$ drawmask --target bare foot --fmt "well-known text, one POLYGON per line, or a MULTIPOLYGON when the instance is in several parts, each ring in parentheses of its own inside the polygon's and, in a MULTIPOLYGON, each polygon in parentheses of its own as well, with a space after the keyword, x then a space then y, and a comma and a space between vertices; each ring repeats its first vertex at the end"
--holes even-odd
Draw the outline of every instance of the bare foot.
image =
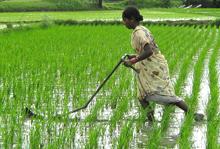
POLYGON ((204 119, 204 115, 200 113, 194 113, 194 117, 195 121, 202 121, 204 119))

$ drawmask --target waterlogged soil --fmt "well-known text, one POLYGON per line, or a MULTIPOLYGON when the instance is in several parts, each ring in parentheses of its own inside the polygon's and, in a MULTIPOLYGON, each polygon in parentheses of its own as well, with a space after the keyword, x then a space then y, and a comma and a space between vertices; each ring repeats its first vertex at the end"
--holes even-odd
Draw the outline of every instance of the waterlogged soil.
MULTIPOLYGON (((143 148, 147 147, 148 138, 150 133, 154 128, 150 123, 146 122, 143 125, 140 130, 136 130, 136 124, 135 120, 137 120, 140 114, 140 107, 138 102, 134 100, 131 100, 130 105, 130 109, 133 109, 125 113, 123 119, 118 122, 112 133, 110 130, 111 125, 110 123, 110 119, 114 110, 109 106, 105 107, 102 111, 98 113, 98 120, 92 125, 83 121, 89 115, 97 100, 95 99, 88 107, 88 108, 77 113, 71 114, 70 119, 78 119, 77 125, 75 126, 75 133, 72 138, 72 142, 71 147, 76 148, 81 148, 85 145, 88 140, 88 133, 90 129, 95 126, 98 127, 103 128, 98 140, 98 148, 113 148, 118 146, 116 141, 120 134, 122 125, 129 121, 134 120, 132 127, 132 132, 133 136, 129 146, 132 148, 143 148)), ((51 136, 60 134, 64 128, 68 127, 62 122, 55 122, 51 123, 52 127, 50 131, 48 129, 46 123, 50 121, 30 119, 26 119, 23 124, 22 129, 22 144, 22 148, 30 148, 30 144, 31 134, 32 129, 36 129, 36 123, 41 126, 42 137, 41 141, 42 147, 46 146, 50 140, 51 136)), ((183 112, 177 109, 171 116, 174 121, 172 124, 172 128, 168 134, 162 139, 160 144, 161 148, 166 147, 173 148, 176 146, 176 142, 179 136, 179 130, 181 125, 179 125, 184 119, 183 112), (179 116, 173 116, 177 114, 179 116)), ((155 112, 156 122, 159 127, 160 125, 160 121, 162 117, 163 111, 163 106, 157 106, 155 112)), ((197 136, 205 136, 204 126, 197 125, 196 129, 198 130, 197 136)), ((198 144, 202 144, 202 140, 197 140, 198 144)), ((0 143, 3 134, 0 133, 0 143)), ((1 127, 5 127, 2 124, 1 127)))
MULTIPOLYGON (((209 70, 208 66, 211 53, 213 50, 214 49, 210 49, 208 52, 207 57, 205 60, 204 65, 204 69, 202 78, 200 88, 197 111, 195 112, 200 113, 201 113, 205 115, 208 102, 210 94, 209 81, 209 70)), ((195 123, 195 124, 193 128, 192 137, 192 147, 195 148, 206 148, 206 139, 207 127, 207 123, 195 123)), ((206 120, 206 115, 205 118, 206 120)))
MULTIPOLYGON (((134 99, 130 100, 129 106, 129 110, 125 112, 122 119, 117 123, 115 128, 111 132, 111 127, 110 120, 113 115, 114 110, 110 105, 105 105, 98 113, 97 120, 91 124, 84 121, 86 117, 90 115, 92 110, 96 104, 100 100, 105 100, 100 97, 107 96, 111 93, 105 91, 100 93, 89 105, 87 108, 76 113, 71 114, 69 117, 69 125, 73 125, 75 129, 75 133, 72 137, 72 143, 70 144, 71 148, 83 148, 88 141, 89 136, 88 135, 89 130, 94 127, 102 128, 101 132, 98 139, 98 148, 116 148, 118 144, 116 140, 118 139, 121 132, 121 127, 129 121, 133 121, 131 130, 133 135, 129 145, 130 145, 130 148, 146 148, 147 146, 149 135, 154 129, 153 125, 146 121, 139 130, 137 127, 137 122, 139 118, 140 114, 140 106, 138 100, 134 99)), ((49 120, 44 120, 32 119, 28 118, 23 122, 22 129, 22 148, 30 148, 30 143, 32 130, 36 129, 36 124, 40 125, 41 133, 42 137, 41 142, 42 147, 46 147, 52 136, 56 136, 60 133, 62 133, 62 130, 70 128, 63 121, 58 121, 50 122, 51 127, 50 131, 48 127, 49 120)), ((177 141, 180 136, 180 129, 182 124, 184 120, 184 114, 182 110, 176 108, 174 113, 170 113, 171 120, 170 127, 167 132, 166 135, 162 138, 159 146, 162 148, 179 148, 177 142, 177 141)), ((193 133, 192 140, 193 148, 198 149, 205 148, 206 144, 206 129, 207 125, 205 121, 201 123, 195 123, 193 127, 193 133)), ((209 86, 207 81, 208 75, 208 69, 207 65, 208 61, 206 63, 202 81, 201 83, 200 100, 202 105, 207 102, 209 93, 209 86)), ((160 121, 161 121, 163 114, 163 109, 164 107, 160 105, 156 105, 155 110, 156 125, 159 126, 161 125, 160 121)), ((54 90, 54 98, 59 97, 57 98, 63 99, 64 93, 58 86, 54 90)), ((187 96, 189 96, 191 92, 192 87, 192 83, 187 83, 183 90, 189 89, 187 92, 187 96)), ((56 108, 58 114, 61 114, 63 108, 61 103, 59 103, 56 108)), ((73 110, 72 103, 73 98, 70 94, 68 110, 73 110)), ((193 71, 188 75, 187 82, 193 82, 193 71)), ((0 132, 0 149, 2 146, 3 133, 0 132)), ((94 93, 95 89, 88 89, 89 93, 88 95, 89 97, 94 93)), ((198 111, 202 111, 203 114, 206 106, 199 106, 198 111)), ((37 113, 42 115, 47 118, 47 115, 43 115, 47 112, 42 113, 37 113)), ((0 125, 0 129, 4 129, 4 125, 0 125)), ((16 147, 16 141, 14 145, 16 147)), ((175 78, 173 81, 175 82, 175 78)))
POLYGON ((7 28, 7 25, 3 24, 0 24, 0 30, 7 28))
MULTIPOLYGON (((75 129, 75 133, 72 137, 72 143, 70 144, 71 148, 83 148, 88 141, 89 136, 88 135, 89 130, 94 127, 102 128, 101 134, 99 135, 98 142, 98 148, 116 148, 118 144, 116 140, 118 139, 121 131, 122 126, 129 121, 133 121, 132 126, 132 138, 130 142, 130 148, 146 148, 147 146, 149 135, 154 129, 153 125, 146 121, 139 130, 137 127, 137 122, 140 115, 140 106, 137 99, 132 99, 129 104, 129 111, 125 112, 122 119, 117 123, 115 128, 111 132, 111 127, 110 120, 113 115, 114 110, 111 106, 105 105, 98 113, 97 120, 91 124, 84 122, 85 118, 90 115, 92 110, 96 104, 98 100, 105 100, 98 97, 106 96, 110 93, 106 92, 104 93, 100 92, 100 94, 91 102, 87 108, 76 113, 71 114, 69 117, 70 123, 75 129), (76 119, 78 122, 74 123, 76 119)), ((37 129, 35 124, 40 125, 41 133, 42 137, 41 142, 42 147, 46 147, 52 136, 56 136, 60 133, 65 129, 71 126, 65 126, 65 123, 61 121, 50 122, 52 126, 50 130, 49 130, 47 122, 49 123, 47 119, 47 115, 43 115, 45 112, 43 113, 37 113, 42 115, 46 118, 45 120, 32 119, 28 118, 23 122, 22 129, 22 148, 30 148, 31 132, 33 129, 37 129)), ((184 113, 180 109, 176 108, 174 113, 171 113, 171 120, 172 118, 171 126, 166 135, 161 139, 160 146, 162 148, 178 148, 177 141, 180 135, 180 129, 181 125, 184 120, 184 113)), ((192 138, 200 138, 196 140, 195 144, 200 144, 200 146, 194 145, 194 148, 198 148, 204 147, 204 139, 201 139, 206 137, 206 123, 196 123, 194 127, 194 132, 196 132, 192 138)), ((156 105, 155 110, 156 125, 159 126, 163 115, 163 109, 164 107, 160 105, 156 105)), ((54 88, 54 98, 58 97, 62 100, 64 93, 58 88, 54 88)), ((62 110, 62 105, 61 103, 56 106, 57 114, 61 114, 62 110)), ((68 110, 73 110, 72 103, 73 98, 71 96, 68 110)), ((89 98, 96 89, 89 89, 89 98)), ((0 133, 0 142, 2 138, 3 134, 0 133)), ((1 125, 2 129, 5 126, 1 125)), ((1 142, 0 147, 3 147, 1 142)), ((15 144, 16 147, 16 141, 15 144)))
MULTIPOLYGON (((89 138, 89 133, 92 127, 100 128, 101 131, 98 137, 98 148, 116 148, 118 144, 117 141, 121 133, 121 129, 128 121, 132 121, 132 125, 130 129, 132 132, 132 137, 129 146, 132 148, 147 148, 148 139, 151 132, 155 129, 152 124, 146 121, 146 122, 142 124, 141 128, 138 128, 138 120, 140 116, 140 105, 137 99, 131 99, 129 105, 129 109, 124 113, 123 118, 119 120, 113 130, 111 130, 112 125, 109 123, 115 110, 109 105, 104 105, 97 113, 97 120, 91 123, 85 122, 85 120, 91 113, 98 101, 107 100, 102 97, 108 97, 111 93, 109 90, 98 94, 89 105, 87 108, 76 113, 71 114, 68 119, 68 125, 66 122, 53 120, 48 120, 47 112, 37 112, 45 117, 46 119, 39 119, 29 118, 25 119, 21 126, 22 148, 31 148, 30 143, 33 136, 32 131, 39 129, 41 137, 40 139, 41 147, 46 147, 49 142, 57 136, 67 133, 70 130, 74 129, 74 131, 71 135, 71 143, 66 146, 72 148, 84 148, 89 138)), ((179 148, 177 141, 180 136, 180 129, 185 117, 183 111, 177 108, 176 108, 174 112, 170 114, 171 119, 170 126, 167 132, 161 140, 160 144, 157 145, 163 148, 179 148)), ((208 65, 209 61, 205 59, 205 63, 203 75, 201 82, 198 107, 197 112, 204 113, 205 112, 209 97, 209 79, 208 65)), ((192 139, 192 148, 198 149, 202 148, 206 148, 206 138, 207 124, 205 120, 204 122, 195 122, 193 125, 192 139)), ((183 91, 184 91, 183 98, 192 95, 193 69, 188 75, 183 91)), ((156 105, 155 110, 155 119, 156 117, 155 125, 160 126, 163 113, 164 106, 156 105)), ((54 98, 64 99, 64 91, 58 87, 53 90, 54 98)), ((55 109, 57 114, 61 114, 63 110, 63 103, 61 102, 57 104, 55 109)), ((68 109, 69 111, 73 110, 73 95, 69 94, 69 98, 68 109)), ((0 148, 3 148, 3 143, 4 135, 3 131, 0 131, 0 148)), ((83 97, 89 96, 86 99, 92 95, 96 90, 93 88, 87 90, 87 94, 83 97)), ((3 130, 7 128, 2 121, 3 116, 0 116, 0 130, 3 130)), ((220 60, 217 67, 220 73, 220 60)), ((178 76, 174 77, 173 81, 174 83, 178 76)), ((16 140, 13 146, 16 147, 16 140)), ((94 87, 94 84, 90 85, 94 87)), ((32 108, 36 110, 34 106, 32 108)), ((40 105, 43 106, 47 105, 40 105)), ((219 139, 220 141, 220 134, 219 139)))
POLYGON ((12 24, 8 26, 9 25, 4 24, 0 24, 0 30, 3 30, 9 28, 18 28, 19 27, 30 26, 34 24, 26 24, 22 23, 24 24, 12 24))

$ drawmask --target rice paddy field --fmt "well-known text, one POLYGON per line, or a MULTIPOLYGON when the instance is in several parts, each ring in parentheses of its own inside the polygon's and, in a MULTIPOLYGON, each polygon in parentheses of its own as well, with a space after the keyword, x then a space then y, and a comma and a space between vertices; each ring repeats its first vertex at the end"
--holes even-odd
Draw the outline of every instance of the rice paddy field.
MULTIPOLYGON (((75 20, 79 21, 86 20, 121 20, 121 14, 122 10, 101 10, 97 11, 77 11, 55 12, 1 12, 0 15, 0 22, 2 23, 15 22, 24 22, 22 21, 29 22, 47 20, 75 20)), ((183 9, 171 8, 167 9, 157 8, 153 8, 149 9, 142 9, 141 12, 143 15, 145 20, 191 20, 189 19, 198 20, 213 20, 220 17, 220 9, 194 9, 196 8, 188 9, 183 9)))
POLYGON ((130 44, 130 37, 131 31, 120 25, 90 25, 58 26, 54 25, 48 28, 37 27, 33 28, 23 28, 0 32, 0 130, 0 148, 126 148, 163 148, 200 149, 204 148, 213 149, 220 148, 219 90, 220 82, 220 44, 219 40, 220 36, 219 28, 212 26, 176 26, 156 25, 146 26, 152 32, 161 51, 165 56, 169 64, 171 78, 174 85, 176 93, 186 101, 190 108, 190 112, 187 116, 178 108, 155 105, 155 123, 146 122, 146 111, 142 109, 137 99, 135 73, 130 69, 121 65, 85 110, 57 119, 53 117, 57 114, 62 114, 84 105, 95 91, 98 86, 111 71, 125 53, 135 53, 130 44), (26 106, 43 117, 25 118, 24 112, 26 106), (195 122, 192 117, 194 112, 205 113, 205 120, 201 122, 195 122))

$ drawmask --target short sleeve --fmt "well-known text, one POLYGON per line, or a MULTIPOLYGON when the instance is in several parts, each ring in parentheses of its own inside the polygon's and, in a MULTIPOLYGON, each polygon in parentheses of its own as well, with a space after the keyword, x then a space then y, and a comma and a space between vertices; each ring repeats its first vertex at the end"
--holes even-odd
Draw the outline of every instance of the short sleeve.
POLYGON ((133 38, 134 46, 137 51, 138 49, 138 52, 141 52, 144 48, 145 45, 149 43, 150 43, 150 41, 148 37, 147 37, 145 32, 143 30, 139 30, 135 32, 133 38))

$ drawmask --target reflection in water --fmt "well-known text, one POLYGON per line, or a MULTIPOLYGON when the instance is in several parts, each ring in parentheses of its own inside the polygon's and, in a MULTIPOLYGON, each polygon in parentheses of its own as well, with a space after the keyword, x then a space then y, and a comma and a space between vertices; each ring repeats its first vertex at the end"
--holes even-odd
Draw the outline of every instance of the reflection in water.
POLYGON ((183 96, 188 96, 189 98, 192 93, 193 79, 194 81, 193 75, 193 71, 192 69, 188 75, 185 85, 183 91, 183 96))
MULTIPOLYGON (((111 116, 112 118, 113 110, 110 106, 106 105, 98 112, 98 118, 101 120, 97 122, 96 121, 95 126, 104 128, 100 135, 98 139, 98 144, 99 148, 111 148, 117 146, 117 141, 115 142, 119 136, 121 131, 120 130, 122 125, 118 123, 112 133, 110 131, 110 125, 109 123, 111 116), (101 122, 102 118, 106 122, 101 122)), ((88 133, 91 127, 86 125, 83 121, 91 112, 97 102, 100 98, 97 96, 86 109, 73 114, 68 118, 73 118, 77 117, 81 120, 78 126, 76 126, 76 131, 73 142, 73 148, 84 148, 86 143, 88 140, 88 133)), ((176 108, 174 113, 171 114, 171 120, 170 127, 166 136, 162 140, 160 146, 166 148, 178 148, 178 145, 176 145, 176 141, 179 136, 179 131, 184 118, 184 114, 182 110, 176 108)), ((136 123, 135 121, 132 128, 133 136, 130 145, 131 148, 146 148, 146 144, 150 133, 149 132, 154 128, 146 122, 140 130, 137 130, 136 123)), ((206 144, 206 124, 196 124, 193 129, 192 142, 194 148, 203 148, 206 144)), ((207 66, 205 66, 205 69, 201 84, 201 88, 198 107, 199 111, 204 112, 208 99, 209 94, 208 73, 207 66)), ((22 129, 22 148, 30 148, 30 133, 34 126, 31 120, 25 120, 22 129)), ((138 119, 139 116, 140 106, 137 99, 131 99, 129 105, 129 109, 125 114, 123 118, 125 123, 127 120, 125 119, 138 119)), ((161 120, 163 112, 163 106, 157 105, 155 111, 155 116, 157 121, 161 120)), ((64 99, 64 91, 58 87, 54 89, 54 98, 64 99)), ((50 136, 56 137, 62 131, 63 125, 58 123, 52 125, 57 129, 55 134, 50 136)), ((69 93, 69 98, 68 109, 71 110, 73 109, 73 95, 69 93)), ((59 113, 63 111, 62 107, 63 103, 61 102, 57 105, 56 109, 59 113)), ((194 82, 189 79, 193 79, 193 72, 188 76, 187 82, 194 82)), ((190 95, 191 93, 192 84, 188 84, 186 87, 190 88, 187 95, 190 95)), ((107 95, 105 94, 110 94, 110 92, 100 93, 99 97, 107 95)), ((48 143, 46 137, 43 143, 48 143)), ((0 131, 0 143, 1 141, 2 135, 0 131)), ((91 95, 95 90, 90 90, 91 95)), ((220 63, 219 65, 219 71, 220 69, 220 63)), ((160 125, 159 121, 157 125, 160 125)), ((44 136, 49 136, 48 134, 44 136)))
POLYGON ((6 27, 8 26, 4 24, 0 24, 0 30, 8 28, 6 27))
POLYGON ((23 139, 22 144, 22 148, 30 148, 30 134, 32 126, 32 123, 30 119, 26 119, 28 120, 25 120, 22 128, 22 141, 23 139))
POLYGON ((81 126, 79 125, 76 130, 75 136, 74 139, 74 146, 75 148, 79 148, 79 149, 83 147, 83 145, 84 147, 86 143, 86 139, 88 136, 87 137, 88 128, 85 126, 81 126))
POLYGON ((0 24, 0 30, 3 30, 9 28, 15 28, 23 26, 33 25, 31 23, 29 24, 12 24, 9 26, 6 25, 8 24, 0 24))
MULTIPOLYGON (((170 123, 170 127, 168 128, 167 135, 166 135, 168 139, 166 140, 172 144, 173 144, 172 148, 179 148, 178 144, 175 144, 175 143, 179 136, 180 130, 181 127, 184 120, 184 114, 183 110, 179 109, 180 108, 175 108, 175 111, 173 115, 172 113, 172 117, 170 123)), ((187 74, 186 82, 185 80, 184 87, 182 89, 182 95, 183 101, 185 97, 190 97, 192 93, 193 81, 194 77, 193 79, 194 71, 192 70, 187 74)), ((198 59, 198 55, 200 54, 201 50, 199 50, 199 51, 193 58, 192 64, 191 67, 192 69, 193 67, 198 59)))
POLYGON ((110 127, 108 124, 106 127, 105 125, 105 130, 103 136, 101 136, 99 140, 100 140, 99 143, 99 147, 102 148, 106 149, 110 149, 112 145, 111 135, 110 131, 110 127))
POLYGON ((206 123, 202 123, 204 124, 195 124, 193 128, 192 137, 192 148, 199 149, 205 149, 206 147, 206 137, 207 127, 206 123))
MULTIPOLYGON (((203 75, 201 80, 200 89, 198 100, 198 104, 197 111, 198 113, 202 113, 204 114, 206 113, 206 109, 208 102, 210 94, 209 81, 209 70, 208 66, 210 57, 212 50, 213 49, 210 49, 206 58, 204 62, 204 70, 203 75)), ((206 148, 206 140, 207 124, 205 123, 201 123, 203 124, 195 124, 194 128, 193 126, 192 139, 192 147, 196 149, 206 148)))
POLYGON ((205 113, 209 98, 210 94, 209 81, 209 69, 208 67, 210 55, 212 51, 212 49, 210 49, 209 53, 208 51, 207 59, 205 59, 204 71, 203 74, 200 86, 200 90, 198 100, 198 107, 197 112, 199 113, 203 113, 203 114, 205 113))

